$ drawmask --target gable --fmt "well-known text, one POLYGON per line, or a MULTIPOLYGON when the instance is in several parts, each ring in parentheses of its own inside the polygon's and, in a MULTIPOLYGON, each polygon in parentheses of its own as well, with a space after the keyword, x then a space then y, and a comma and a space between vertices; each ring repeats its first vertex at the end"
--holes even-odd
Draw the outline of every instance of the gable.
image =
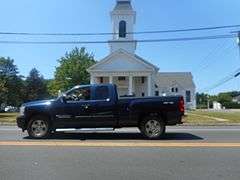
POLYGON ((158 73, 155 80, 156 84, 160 87, 172 87, 177 86, 184 89, 187 88, 195 88, 195 85, 193 79, 192 74, 188 72, 184 72, 180 73, 158 73))
POLYGON ((153 66, 147 63, 141 59, 134 55, 133 56, 123 50, 122 50, 115 52, 110 55, 88 69, 89 72, 98 71, 154 71, 156 67, 153 66))

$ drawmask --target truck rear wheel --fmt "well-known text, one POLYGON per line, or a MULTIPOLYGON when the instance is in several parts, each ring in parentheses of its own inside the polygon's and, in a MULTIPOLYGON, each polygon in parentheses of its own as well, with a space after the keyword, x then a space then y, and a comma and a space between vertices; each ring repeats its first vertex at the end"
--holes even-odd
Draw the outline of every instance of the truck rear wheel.
POLYGON ((48 118, 47 118, 43 116, 35 116, 32 118, 31 119, 28 124, 27 131, 30 137, 36 139, 41 139, 49 137, 50 133, 51 133, 50 128, 50 124, 48 118))
POLYGON ((160 119, 161 118, 156 117, 148 116, 150 117, 146 117, 142 122, 141 120, 140 126, 139 128, 142 134, 149 139, 158 139, 164 136, 166 128, 165 122, 160 119))

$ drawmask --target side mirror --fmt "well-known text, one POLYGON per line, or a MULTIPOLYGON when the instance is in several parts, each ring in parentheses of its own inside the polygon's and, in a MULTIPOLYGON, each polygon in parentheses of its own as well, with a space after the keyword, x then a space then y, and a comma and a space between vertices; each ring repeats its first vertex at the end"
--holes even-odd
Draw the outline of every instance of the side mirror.
POLYGON ((66 103, 67 102, 66 95, 62 95, 64 96, 61 96, 61 101, 62 103, 66 103))

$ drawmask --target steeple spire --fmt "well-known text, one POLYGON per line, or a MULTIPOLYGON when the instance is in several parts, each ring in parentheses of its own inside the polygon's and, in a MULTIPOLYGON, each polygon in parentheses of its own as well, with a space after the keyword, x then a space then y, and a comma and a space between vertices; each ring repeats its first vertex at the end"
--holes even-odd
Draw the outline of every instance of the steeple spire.
POLYGON ((135 53, 136 47, 136 41, 134 41, 134 37, 132 33, 130 32, 134 32, 134 27, 136 19, 136 13, 133 9, 131 4, 131 0, 118 0, 116 1, 116 5, 114 9, 111 13, 111 17, 113 26, 113 31, 114 35, 113 36, 113 40, 109 42, 110 48, 111 48, 111 52, 113 52, 119 49, 123 49, 131 53, 135 53), (133 41, 131 42, 120 42, 122 41, 133 41))
POLYGON ((131 0, 117 0, 117 2, 114 10, 125 10, 123 11, 129 10, 133 10, 131 4, 131 0))

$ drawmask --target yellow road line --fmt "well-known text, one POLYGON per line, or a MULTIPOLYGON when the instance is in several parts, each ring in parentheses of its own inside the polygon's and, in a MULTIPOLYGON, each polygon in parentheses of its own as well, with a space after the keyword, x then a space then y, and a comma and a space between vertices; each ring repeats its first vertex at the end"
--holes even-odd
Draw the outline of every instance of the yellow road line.
POLYGON ((184 147, 213 147, 211 148, 218 147, 229 147, 240 148, 240 143, 203 143, 205 142, 197 143, 172 143, 166 142, 168 143, 156 142, 135 142, 137 143, 129 142, 72 142, 46 141, 48 142, 38 141, 25 142, 17 141, 0 141, 0 146, 39 146, 48 147, 46 146, 53 147, 58 147, 56 146, 63 147, 134 147, 184 147))

